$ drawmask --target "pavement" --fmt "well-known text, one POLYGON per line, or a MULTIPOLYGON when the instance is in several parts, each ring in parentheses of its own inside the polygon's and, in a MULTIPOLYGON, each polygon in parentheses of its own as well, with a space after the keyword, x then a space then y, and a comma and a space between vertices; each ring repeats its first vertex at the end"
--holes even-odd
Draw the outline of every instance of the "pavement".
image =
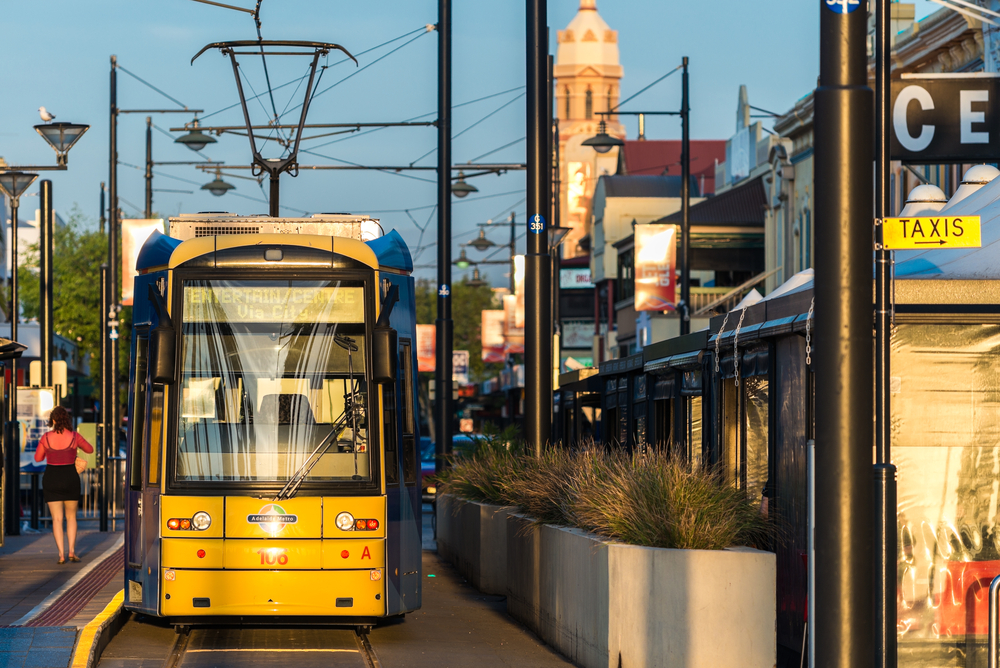
POLYGON ((77 538, 77 552, 82 562, 57 565, 58 552, 50 532, 5 536, 5 544, 0 550, 0 668, 67 668, 81 628, 97 616, 122 588, 123 574, 122 533, 104 533, 83 527, 77 538))

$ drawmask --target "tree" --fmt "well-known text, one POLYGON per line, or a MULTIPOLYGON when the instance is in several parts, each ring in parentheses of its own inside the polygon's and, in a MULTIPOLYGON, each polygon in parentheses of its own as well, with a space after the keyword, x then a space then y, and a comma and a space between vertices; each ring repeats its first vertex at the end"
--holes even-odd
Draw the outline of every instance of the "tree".
MULTIPOLYGON (((55 333, 76 342, 82 356, 90 355, 90 374, 96 388, 100 388, 101 356, 100 272, 100 266, 107 261, 107 236, 94 228, 93 221, 88 219, 75 205, 65 225, 55 229, 53 264, 53 312, 55 333)), ((39 248, 36 244, 29 247, 26 259, 18 268, 19 298, 22 320, 37 320, 40 308, 39 291, 39 248)), ((119 330, 120 368, 125 375, 128 369, 130 308, 125 308, 122 314, 119 330)))
MULTIPOLYGON (((454 350, 468 350, 470 354, 470 381, 481 382, 498 373, 502 368, 502 364, 485 364, 482 360, 481 327, 481 311, 497 308, 494 294, 488 286, 472 287, 467 284, 467 279, 452 284, 452 314, 454 325, 453 344, 454 350)), ((416 300, 417 322, 421 324, 434 324, 437 316, 437 296, 434 284, 429 280, 423 279, 416 282, 416 300)))

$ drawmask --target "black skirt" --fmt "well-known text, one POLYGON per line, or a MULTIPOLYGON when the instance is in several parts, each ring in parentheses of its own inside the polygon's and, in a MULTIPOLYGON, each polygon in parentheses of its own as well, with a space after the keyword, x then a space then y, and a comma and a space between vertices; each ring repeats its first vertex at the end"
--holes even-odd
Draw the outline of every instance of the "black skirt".
POLYGON ((44 501, 47 503, 59 501, 79 501, 81 494, 81 481, 74 465, 57 465, 47 464, 42 479, 44 501))

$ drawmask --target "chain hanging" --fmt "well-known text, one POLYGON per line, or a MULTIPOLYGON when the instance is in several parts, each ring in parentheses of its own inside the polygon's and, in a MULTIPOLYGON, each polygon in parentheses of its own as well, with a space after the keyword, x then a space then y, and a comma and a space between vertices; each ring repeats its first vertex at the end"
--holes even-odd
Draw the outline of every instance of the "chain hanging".
POLYGON ((810 329, 811 322, 814 312, 815 297, 813 297, 807 314, 806 327, 806 346, 805 350, 806 354, 806 359, 805 357, 807 367, 811 365, 811 354, 812 350, 811 341, 811 327, 810 329))
POLYGON ((720 343, 722 334, 729 318, 730 312, 726 312, 724 319, 719 331, 716 336, 715 347, 715 373, 718 374, 720 369, 720 343))
POLYGON ((740 318, 734 333, 734 372, 736 387, 738 390, 740 385, 739 366, 738 336, 742 325, 747 308, 745 306, 741 312, 740 318))

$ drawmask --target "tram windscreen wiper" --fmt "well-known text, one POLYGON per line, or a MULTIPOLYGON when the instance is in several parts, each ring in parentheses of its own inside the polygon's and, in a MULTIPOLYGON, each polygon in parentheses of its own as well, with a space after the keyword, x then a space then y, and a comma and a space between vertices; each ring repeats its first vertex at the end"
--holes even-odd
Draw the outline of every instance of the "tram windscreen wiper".
POLYGON ((358 412, 363 410, 363 402, 360 398, 362 394, 354 378, 352 353, 359 350, 354 338, 341 334, 335 334, 334 339, 339 346, 347 351, 349 376, 345 389, 344 402, 344 410, 334 423, 332 430, 303 462, 276 496, 275 501, 294 497, 302 483, 329 448, 347 428, 351 428, 352 449, 354 456, 355 479, 358 479, 358 412))

